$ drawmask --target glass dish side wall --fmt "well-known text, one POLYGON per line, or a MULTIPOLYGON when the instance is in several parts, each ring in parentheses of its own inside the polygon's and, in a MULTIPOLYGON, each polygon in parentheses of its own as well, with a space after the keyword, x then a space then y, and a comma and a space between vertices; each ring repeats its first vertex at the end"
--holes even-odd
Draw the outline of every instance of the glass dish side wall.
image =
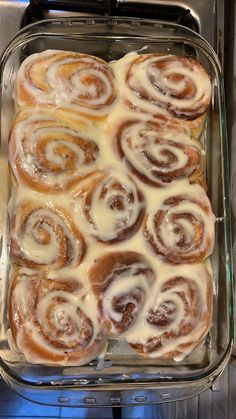
POLYGON ((1 75, 1 131, 0 170, 2 174, 0 182, 2 225, 1 281, 1 317, 0 352, 4 374, 8 381, 18 383, 19 388, 27 384, 39 389, 42 386, 61 389, 66 386, 84 390, 106 390, 118 388, 136 388, 140 385, 152 388, 162 385, 169 387, 184 386, 189 383, 198 381, 199 386, 203 389, 210 385, 212 381, 222 370, 228 359, 232 343, 232 291, 230 227, 228 213, 228 161, 224 114, 223 88, 221 75, 215 54, 204 40, 192 32, 180 26, 136 19, 84 18, 40 22, 22 31, 9 46, 2 58, 1 75), (144 48, 145 52, 163 52, 196 57, 204 66, 210 75, 213 86, 213 98, 202 140, 207 154, 206 168, 209 194, 217 218, 215 251, 211 259, 215 278, 215 291, 213 325, 205 343, 184 360, 179 363, 141 358, 124 348, 117 347, 117 343, 111 340, 105 362, 110 360, 102 370, 96 371, 96 361, 82 367, 53 368, 27 364, 23 357, 13 354, 8 345, 7 334, 8 325, 7 316, 8 261, 9 233, 7 206, 11 190, 8 166, 7 148, 8 138, 14 113, 12 95, 16 74, 21 62, 29 55, 49 48, 53 49, 72 50, 96 55, 108 61, 120 58, 126 53, 144 48), (121 355, 125 349, 125 357, 121 355))

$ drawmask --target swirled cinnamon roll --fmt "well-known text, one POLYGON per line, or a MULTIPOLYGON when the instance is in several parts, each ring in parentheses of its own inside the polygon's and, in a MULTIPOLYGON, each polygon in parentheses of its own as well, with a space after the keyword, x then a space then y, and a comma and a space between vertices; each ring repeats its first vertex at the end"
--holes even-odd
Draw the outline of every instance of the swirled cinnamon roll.
POLYGON ((104 117, 108 112, 116 97, 116 88, 115 81, 112 70, 106 62, 97 57, 73 52, 54 50, 48 50, 29 56, 22 64, 17 75, 15 90, 15 101, 18 108, 29 107, 45 104, 66 105, 70 105, 79 112, 93 119, 104 117))
POLYGON ((144 256, 138 253, 130 251, 125 252, 113 252, 105 255, 96 260, 94 264, 89 271, 89 279, 93 290, 98 300, 98 306, 105 317, 110 323, 111 332, 116 335, 121 334, 137 321, 143 306, 151 291, 153 283, 155 279, 155 275, 149 263, 144 256))
POLYGON ((9 144, 9 158, 11 166, 18 182, 22 182, 27 185, 36 190, 46 192, 60 192, 68 189, 95 171, 97 166, 97 159, 99 155, 99 147, 92 137, 90 138, 88 128, 83 120, 74 122, 60 119, 60 112, 50 110, 49 111, 38 109, 37 111, 27 110, 20 112, 17 116, 12 129, 9 144))
POLYGON ((210 273, 204 265, 198 264, 190 271, 180 267, 175 267, 173 272, 168 269, 157 280, 157 286, 150 297, 143 310, 141 318, 126 334, 126 339, 133 349, 142 355, 155 358, 172 358, 177 360, 181 360, 195 348, 208 332, 211 324, 212 314, 212 301, 213 293, 212 278, 210 273))
POLYGON ((162 255, 168 260, 174 263, 195 263, 204 260, 212 253, 214 246, 214 231, 215 217, 212 211, 210 202, 203 188, 198 185, 193 185, 187 191, 168 197, 153 211, 149 213, 145 221, 144 233, 148 241, 156 254, 162 255))
POLYGON ((193 120, 203 115, 208 109, 211 98, 211 84, 210 79, 206 71, 199 62, 190 57, 186 57, 170 55, 163 55, 162 54, 142 54, 133 58, 129 64, 126 76, 126 83, 129 90, 128 99, 132 104, 132 96, 138 99, 137 104, 141 109, 145 108, 148 113, 151 109, 152 114, 158 113, 158 109, 163 109, 170 113, 177 118, 182 118, 188 120, 193 120))
POLYGON ((89 178, 81 190, 75 193, 75 198, 84 216, 85 226, 88 232, 94 236, 99 241, 112 244, 127 239, 135 233, 139 228, 143 219, 145 207, 144 197, 130 178, 120 173, 111 173, 101 172, 89 178))
POLYGON ((175 125, 167 127, 162 124, 155 121, 150 121, 146 122, 138 120, 124 122, 119 128, 116 137, 116 143, 119 155, 123 158, 132 172, 144 182, 154 186, 163 186, 164 184, 183 177, 189 177, 191 182, 202 174, 202 163, 204 153, 199 143, 192 140, 186 132, 175 125))
POLYGON ((18 273, 15 277, 12 284, 9 301, 9 319, 13 338, 17 348, 25 357, 28 362, 52 365, 83 365, 95 358, 103 348, 107 332, 106 324, 96 309, 96 305, 89 300, 80 283, 72 278, 60 278, 52 279, 45 274, 37 274, 27 275, 18 273))
POLYGON ((18 204, 14 210, 11 222, 11 246, 10 248, 12 261, 18 265, 40 270, 57 269, 67 266, 74 267, 78 266, 82 260, 85 252, 85 243, 82 235, 68 212, 61 207, 52 207, 51 203, 46 203, 29 201, 25 201, 18 204))

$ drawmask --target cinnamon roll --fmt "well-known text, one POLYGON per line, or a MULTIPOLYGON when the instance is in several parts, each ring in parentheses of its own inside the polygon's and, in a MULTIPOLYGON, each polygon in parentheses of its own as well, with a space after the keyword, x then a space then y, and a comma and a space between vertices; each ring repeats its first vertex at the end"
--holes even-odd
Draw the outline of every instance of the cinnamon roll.
POLYGON ((9 304, 9 319, 14 342, 17 348, 25 357, 28 362, 50 365, 83 365, 95 358, 103 348, 106 341, 107 329, 106 324, 100 315, 91 299, 85 292, 80 282, 72 278, 65 278, 59 277, 52 279, 45 274, 36 274, 28 275, 19 272, 14 278, 10 293, 9 304))
POLYGON ((11 221, 11 247, 10 245, 11 259, 15 264, 38 270, 57 269, 67 266, 70 267, 77 267, 81 262, 85 252, 85 243, 82 235, 68 212, 61 207, 52 207, 51 203, 47 203, 28 201, 24 201, 16 206, 11 221))
POLYGON ((116 97, 116 84, 112 70, 106 62, 97 57, 79 53, 55 50, 48 50, 29 56, 22 64, 17 75, 15 90, 15 98, 16 106, 21 109, 24 107, 34 107, 35 105, 50 104, 54 104, 57 106, 66 105, 70 105, 79 112, 93 119, 97 119, 106 116, 116 97))
POLYGON ((99 241, 112 244, 127 239, 135 233, 139 228, 143 219, 145 207, 144 197, 130 178, 120 173, 111 173, 101 172, 89 178, 85 185, 76 192, 74 196, 84 217, 85 227, 90 235, 91 234, 99 241))
POLYGON ((60 119, 60 112, 38 108, 37 112, 33 110, 27 110, 20 112, 17 116, 12 129, 9 144, 9 158, 12 169, 18 182, 22 182, 27 185, 36 190, 44 192, 60 192, 68 189, 95 171, 97 166, 97 161, 99 154, 99 146, 89 134, 89 130, 84 121, 67 122, 60 119))
POLYGON ((123 158, 132 172, 144 182, 154 186, 163 186, 164 184, 183 177, 189 177, 191 182, 202 174, 203 157, 204 153, 199 143, 191 139, 184 129, 174 125, 165 126, 161 123, 154 121, 150 121, 146 122, 138 120, 123 122, 119 128, 116 137, 116 143, 119 155, 123 158))
POLYGON ((149 213, 145 220, 144 233, 154 252, 159 255, 163 255, 165 259, 177 264, 182 263, 195 263, 204 260, 212 253, 214 246, 214 231, 215 217, 212 211, 210 202, 203 188, 196 184, 187 189, 187 191, 169 197, 159 204, 156 210, 149 213))
POLYGON ((170 271, 168 268, 156 281, 157 287, 153 291, 143 310, 141 318, 126 334, 126 339, 132 348, 140 354, 146 356, 156 358, 172 358, 176 360, 181 360, 192 351, 207 334, 211 325, 212 313, 212 301, 213 293, 212 278, 210 273, 204 265, 199 264, 194 266, 191 272, 183 267, 176 267, 170 271))
POLYGON ((126 76, 126 83, 130 93, 128 96, 132 104, 132 96, 138 99, 137 105, 149 112, 151 110, 152 114, 158 113, 159 109, 164 110, 173 115, 174 117, 189 120, 193 120, 205 114, 209 106, 211 98, 211 84, 210 79, 206 71, 199 62, 190 57, 157 54, 147 54, 135 55, 129 64, 126 76))
POLYGON ((121 334, 134 324, 138 319, 145 301, 149 298, 155 278, 155 275, 149 263, 144 256, 138 253, 130 251, 116 252, 109 253, 97 259, 89 271, 89 279, 94 293, 98 300, 98 306, 105 317, 110 323, 110 329, 112 334, 116 335, 121 334))

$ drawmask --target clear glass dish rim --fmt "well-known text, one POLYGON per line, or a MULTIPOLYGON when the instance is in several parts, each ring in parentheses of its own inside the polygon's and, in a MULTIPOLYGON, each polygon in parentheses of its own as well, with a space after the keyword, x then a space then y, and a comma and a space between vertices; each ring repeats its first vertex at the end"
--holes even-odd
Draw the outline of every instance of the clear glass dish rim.
MULTIPOLYGON (((19 47, 25 44, 29 41, 42 36, 47 37, 57 37, 62 36, 68 39, 78 37, 82 35, 88 37, 89 35, 82 32, 73 32, 69 33, 57 32, 43 31, 42 27, 57 25, 65 25, 73 29, 73 24, 80 23, 91 24, 91 29, 96 27, 97 23, 107 23, 109 27, 119 23, 132 22, 133 28, 138 27, 138 23, 150 25, 152 24, 171 29, 177 29, 187 33, 188 36, 170 35, 150 35, 146 34, 136 35, 127 35, 126 38, 155 38, 159 41, 179 42, 188 43, 201 49, 215 68, 216 73, 219 80, 220 111, 222 123, 220 127, 221 131, 222 157, 223 196, 224 214, 226 258, 225 262, 226 266, 228 291, 229 321, 229 337, 228 344, 224 352, 219 360, 209 368, 195 376, 179 377, 168 379, 160 378, 151 380, 148 382, 131 379, 127 382, 122 380, 118 382, 114 381, 100 384, 96 383, 88 385, 84 387, 78 384, 70 387, 82 390, 95 389, 106 389, 110 385, 123 384, 127 390, 132 386, 136 387, 162 384, 175 385, 187 383, 195 383, 200 381, 204 381, 215 375, 215 378, 221 374, 229 359, 232 350, 234 334, 233 305, 233 286, 231 225, 229 190, 229 166, 226 121, 224 89, 224 83, 218 58, 214 50, 208 42, 200 35, 190 29, 178 24, 157 20, 139 18, 108 16, 94 16, 67 17, 42 20, 31 24, 19 31, 6 48, 1 57, 0 64, 0 86, 1 88, 2 73, 6 61, 14 49, 19 47)), ((17 382, 29 387, 39 388, 53 388, 50 384, 41 385, 24 379, 15 374, 7 365, 4 360, 0 357, 0 369, 2 368, 7 375, 17 382)), ((71 388, 65 383, 60 388, 71 388)), ((118 34, 109 34, 110 37, 114 36, 117 40, 118 34)), ((92 36, 98 38, 98 34, 92 36)), ((123 34, 119 37, 125 38, 123 34)), ((104 38, 104 34, 99 36, 104 38)), ((62 376, 60 382, 64 380, 62 376)))

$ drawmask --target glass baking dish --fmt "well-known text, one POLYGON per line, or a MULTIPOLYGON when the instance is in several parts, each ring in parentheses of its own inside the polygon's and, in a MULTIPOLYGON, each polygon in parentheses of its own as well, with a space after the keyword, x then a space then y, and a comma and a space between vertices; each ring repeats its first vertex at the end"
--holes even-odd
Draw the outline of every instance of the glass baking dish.
POLYGON ((230 356, 233 338, 232 299, 231 243, 228 192, 228 162, 223 82, 219 63, 216 55, 210 46, 196 33, 177 24, 168 24, 164 22, 129 18, 95 17, 83 17, 44 21, 31 25, 20 32, 9 45, 2 57, 1 66, 1 138, 0 161, 1 226, 0 295, 0 351, 2 376, 10 386, 23 396, 38 402, 57 405, 70 406, 98 405, 102 406, 160 402, 178 400, 195 395, 209 387, 224 369, 230 356), (211 259, 215 284, 213 324, 207 337, 203 343, 182 361, 146 359, 135 354, 122 342, 111 339, 104 359, 96 360, 82 367, 50 367, 28 364, 23 357, 11 351, 8 342, 7 300, 9 279, 9 233, 8 204, 11 192, 11 185, 8 166, 8 139, 14 113, 14 106, 12 95, 16 74, 22 61, 31 54, 49 49, 71 50, 98 56, 108 61, 117 59, 129 52, 143 49, 146 53, 159 52, 192 56, 198 59, 208 71, 213 85, 213 96, 204 131, 201 137, 206 153, 206 171, 208 186, 208 193, 217 219, 215 249, 211 259))

